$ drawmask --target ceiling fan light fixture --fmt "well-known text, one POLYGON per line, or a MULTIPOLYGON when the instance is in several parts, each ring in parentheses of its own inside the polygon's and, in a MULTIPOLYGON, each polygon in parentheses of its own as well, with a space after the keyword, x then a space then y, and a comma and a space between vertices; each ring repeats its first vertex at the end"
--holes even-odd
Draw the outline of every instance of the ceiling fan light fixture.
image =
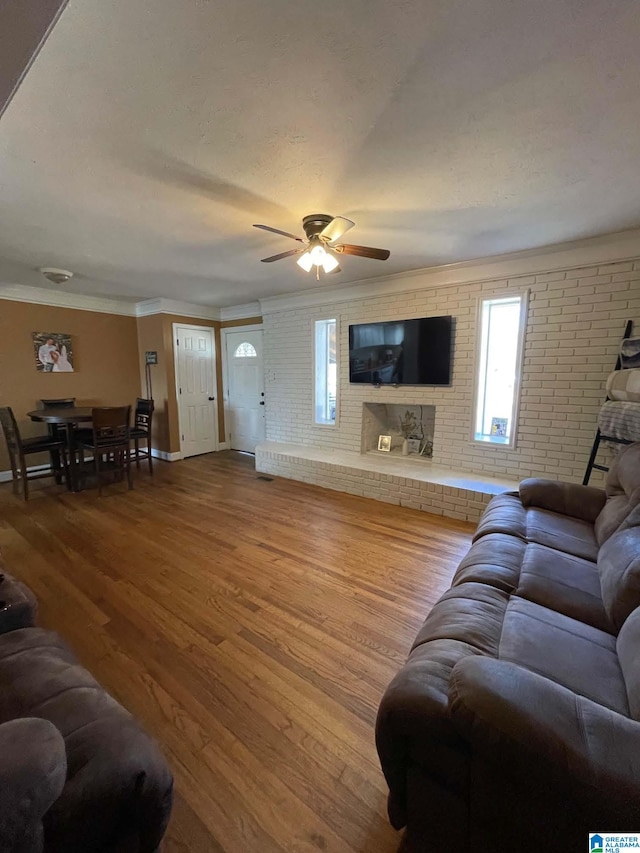
POLYGON ((313 264, 311 254, 308 250, 298 258, 297 263, 305 272, 309 272, 313 264))
POLYGON ((325 257, 322 263, 322 267, 325 273, 330 273, 336 269, 340 265, 336 257, 329 253, 325 252, 325 257))
POLYGON ((316 266, 316 277, 319 281, 320 268, 327 274, 341 271, 337 255, 353 255, 364 258, 386 261, 390 255, 390 250, 358 245, 338 243, 343 234, 356 225, 353 221, 340 216, 334 217, 324 214, 312 214, 302 219, 306 240, 291 233, 260 224, 253 225, 257 228, 287 237, 306 245, 306 249, 289 250, 260 260, 264 263, 269 263, 297 255, 297 264, 306 272, 310 272, 316 266))
POLYGON ((314 265, 319 266, 323 265, 325 259, 327 255, 325 248, 320 244, 316 244, 311 248, 310 252, 311 260, 314 265))

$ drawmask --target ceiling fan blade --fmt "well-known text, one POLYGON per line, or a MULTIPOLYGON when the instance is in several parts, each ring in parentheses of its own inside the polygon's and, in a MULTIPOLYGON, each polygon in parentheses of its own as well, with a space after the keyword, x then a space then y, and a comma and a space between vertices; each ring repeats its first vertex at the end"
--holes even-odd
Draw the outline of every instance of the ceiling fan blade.
POLYGON ((274 255, 267 258, 261 259, 261 262, 266 263, 270 263, 282 259, 296 255, 300 254, 305 250, 302 249, 298 250, 292 250, 274 255))
POLYGON ((347 218, 338 216, 333 218, 325 227, 321 232, 319 236, 331 243, 338 239, 349 230, 355 226, 355 223, 347 218))
POLYGON ((336 252, 351 255, 380 260, 387 260, 390 255, 390 251, 388 250, 362 246, 345 244, 332 247, 336 252))
POLYGON ((300 242, 304 243, 306 241, 304 239, 285 231, 268 226, 260 224, 255 224, 252 226, 269 232, 271 232, 283 236, 285 236, 300 242))

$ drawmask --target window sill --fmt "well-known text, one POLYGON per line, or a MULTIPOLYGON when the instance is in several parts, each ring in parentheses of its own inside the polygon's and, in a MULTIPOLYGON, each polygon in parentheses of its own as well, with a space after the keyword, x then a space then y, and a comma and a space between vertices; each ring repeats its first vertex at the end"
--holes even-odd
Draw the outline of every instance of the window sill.
POLYGON ((486 445, 502 448, 509 450, 513 450, 515 447, 515 441, 509 438, 494 436, 482 436, 474 435, 472 438, 472 443, 479 445, 488 446, 486 445))

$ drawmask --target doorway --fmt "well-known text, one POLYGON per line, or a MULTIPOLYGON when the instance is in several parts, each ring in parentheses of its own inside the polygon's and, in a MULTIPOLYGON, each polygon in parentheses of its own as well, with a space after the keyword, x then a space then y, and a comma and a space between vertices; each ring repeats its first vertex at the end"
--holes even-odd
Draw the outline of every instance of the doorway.
POLYGON ((265 403, 263 357, 263 329, 245 327, 239 330, 224 330, 226 351, 225 368, 226 402, 225 419, 228 442, 230 449, 254 453, 257 444, 265 439, 265 403))
POLYGON ((178 324, 173 324, 175 347, 176 394, 178 403, 181 452, 183 458, 218 450, 217 427, 215 352, 214 332, 212 328, 178 324))

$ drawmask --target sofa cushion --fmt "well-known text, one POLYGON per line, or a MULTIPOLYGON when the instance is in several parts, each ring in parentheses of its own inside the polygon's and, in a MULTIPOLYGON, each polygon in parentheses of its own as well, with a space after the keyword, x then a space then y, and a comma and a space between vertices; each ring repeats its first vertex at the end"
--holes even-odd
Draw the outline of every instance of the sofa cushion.
POLYGON ((527 512, 527 540, 593 561, 597 559, 597 545, 594 534, 593 525, 588 522, 537 508, 529 508, 527 512))
POLYGON ((604 606, 613 625, 619 631, 627 618, 640 604, 640 526, 632 526, 618 531, 611 536, 600 549, 598 560, 598 566, 604 606))
POLYGON ((515 594, 533 602, 609 633, 613 633, 613 628, 603 604, 598 569, 596 564, 591 561, 538 544, 530 543, 525 550, 519 582, 515 594))
POLYGON ((495 656, 497 654, 504 615, 509 598, 506 593, 483 584, 467 583, 452 588, 443 595, 433 608, 418 634, 412 647, 412 651, 421 645, 435 640, 448 639, 461 641, 482 653, 495 656))
POLYGON ((589 560, 535 543, 527 543, 516 537, 495 533, 485 535, 474 543, 455 574, 452 583, 453 588, 466 582, 484 583, 508 593, 517 595, 605 631, 612 633, 613 628, 602 602, 599 573, 596 564, 589 560))
POLYGON ((501 533, 488 533, 473 543, 469 551, 459 565, 452 582, 452 586, 457 586, 462 583, 472 582, 488 584, 507 593, 513 593, 518 586, 525 552, 528 546, 523 539, 501 533))
POLYGON ((473 538, 474 542, 486 534, 499 533, 514 536, 526 541, 527 528, 526 521, 526 513, 517 492, 506 492, 492 498, 483 513, 473 538))
POLYGON ((640 608, 637 608, 626 620, 617 639, 617 652, 625 683, 630 713, 635 720, 640 720, 640 655, 638 651, 640 647, 640 608))
POLYGON ((625 684, 616 649, 616 638, 610 634, 521 598, 512 597, 506 609, 498 657, 524 667, 619 713, 628 715, 629 709, 625 684))
POLYGON ((491 500, 474 534, 473 541, 477 542, 485 535, 498 533, 519 538, 526 542, 534 542, 596 562, 598 547, 594 533, 594 527, 590 522, 535 507, 524 507, 518 495, 506 493, 491 500))
POLYGON ((519 495, 524 507, 535 506, 539 508, 580 519, 592 523, 596 520, 606 501, 606 494, 602 489, 583 485, 539 478, 531 478, 522 480, 519 486, 519 495))

